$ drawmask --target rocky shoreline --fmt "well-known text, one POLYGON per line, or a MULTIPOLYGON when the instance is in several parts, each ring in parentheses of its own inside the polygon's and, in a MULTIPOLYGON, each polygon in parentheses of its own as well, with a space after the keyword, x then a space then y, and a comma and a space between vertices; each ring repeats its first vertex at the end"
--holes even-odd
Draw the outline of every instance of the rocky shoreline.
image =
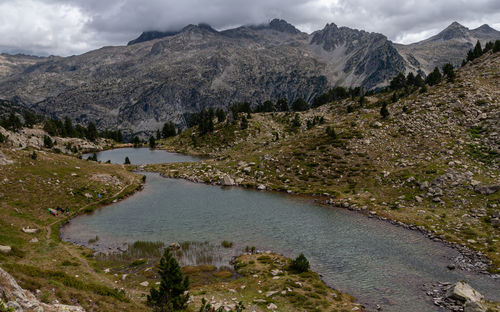
MULTIPOLYGON (((314 197, 319 196, 324 198, 314 200, 316 203, 341 208, 360 213, 369 217, 377 219, 408 230, 417 231, 423 234, 429 239, 443 244, 458 251, 461 255, 451 260, 453 261, 446 267, 451 270, 460 270, 487 275, 494 279, 500 279, 500 274, 491 274, 488 270, 492 263, 486 256, 479 251, 476 251, 464 245, 448 241, 441 235, 437 235, 432 231, 424 228, 426 227, 409 224, 376 215, 378 214, 374 211, 370 211, 367 206, 359 207, 346 201, 337 201, 325 194, 311 194, 307 196, 314 197)), ((163 173, 159 175, 166 178, 181 178, 196 183, 202 183, 211 185, 226 186, 238 186, 247 188, 251 187, 244 185, 240 185, 227 175, 224 175, 219 182, 206 182, 195 176, 184 174, 178 176, 174 176, 163 173)), ((292 195, 302 195, 290 191, 276 190, 263 185, 258 185, 253 187, 258 190, 267 191, 283 192, 292 195)), ((138 169, 144 171, 144 166, 140 166, 138 169)))

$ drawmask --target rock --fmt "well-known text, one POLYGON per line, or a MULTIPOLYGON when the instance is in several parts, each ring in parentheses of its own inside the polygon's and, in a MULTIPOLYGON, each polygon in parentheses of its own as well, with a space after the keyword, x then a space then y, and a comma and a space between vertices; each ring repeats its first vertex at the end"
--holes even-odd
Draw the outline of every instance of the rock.
POLYGON ((266 297, 271 297, 279 292, 277 291, 269 291, 265 293, 266 297))
POLYGON ((32 234, 37 232, 39 230, 37 229, 32 228, 26 227, 28 228, 22 228, 22 231, 26 233, 32 234))
POLYGON ((274 303, 270 303, 267 307, 268 310, 274 310, 278 308, 274 303))
POLYGON ((373 127, 378 128, 382 127, 382 123, 381 123, 378 121, 374 122, 372 125, 373 127))
POLYGON ((257 186, 257 189, 260 190, 266 190, 266 186, 262 184, 261 184, 257 186))
POLYGON ((485 312, 487 311, 485 307, 479 302, 469 301, 467 301, 464 306, 464 312, 485 312))
POLYGON ((33 238, 28 242, 33 243, 37 243, 40 241, 36 238, 33 238))
POLYGON ((233 186, 235 183, 233 179, 227 174, 226 174, 222 177, 221 181, 221 184, 225 186, 233 186))
POLYGON ((14 308, 17 311, 39 311, 62 312, 85 312, 84 308, 77 306, 73 306, 58 304, 51 305, 40 302, 32 293, 21 288, 17 283, 12 276, 0 268, 0 294, 2 294, 2 300, 6 302, 7 306, 14 308))
POLYGON ((143 281, 145 282, 140 283, 141 286, 148 287, 149 286, 149 282, 147 281, 143 281))
POLYGON ((500 191, 500 184, 495 184, 497 185, 488 185, 490 186, 482 185, 476 185, 474 188, 475 192, 479 193, 483 195, 490 195, 496 193, 499 189, 500 191))
POLYGON ((423 198, 417 195, 416 197, 415 195, 415 200, 419 203, 421 203, 423 200, 423 198))
POLYGON ((449 288, 446 294, 446 297, 464 302, 468 301, 475 302, 480 302, 483 300, 483 296, 475 290, 467 283, 463 281, 460 281, 455 284, 449 288))
POLYGON ((448 267, 447 268, 450 270, 454 270, 456 268, 455 264, 450 264, 446 266, 448 267))
POLYGON ((0 253, 2 253, 6 254, 10 253, 12 249, 11 246, 8 246, 0 245, 0 253))
POLYGON ((180 244, 176 242, 173 243, 168 246, 172 249, 175 249, 176 250, 181 248, 180 244))

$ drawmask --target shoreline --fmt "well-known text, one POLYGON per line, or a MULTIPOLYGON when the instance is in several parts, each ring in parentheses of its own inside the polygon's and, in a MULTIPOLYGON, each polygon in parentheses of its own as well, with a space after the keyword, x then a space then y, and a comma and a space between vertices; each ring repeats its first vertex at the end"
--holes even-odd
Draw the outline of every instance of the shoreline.
POLYGON ((453 259, 447 269, 452 270, 458 269, 463 271, 486 275, 495 280, 500 279, 500 274, 494 274, 488 271, 491 266, 491 260, 484 254, 465 245, 450 241, 430 230, 425 229, 423 226, 417 226, 413 224, 409 224, 389 218, 379 216, 374 212, 364 207, 358 208, 355 204, 351 205, 346 201, 337 201, 332 197, 321 194, 315 194, 299 193, 266 187, 263 191, 256 186, 240 185, 236 184, 230 186, 226 186, 219 182, 207 182, 192 176, 171 176, 159 171, 150 171, 139 168, 140 171, 158 173, 162 178, 183 179, 191 182, 222 187, 239 187, 259 191, 273 192, 305 198, 309 198, 319 205, 331 206, 344 209, 358 213, 369 218, 374 218, 389 223, 394 226, 401 227, 407 230, 419 232, 431 241, 437 242, 458 251, 463 258, 461 259, 457 258, 453 259))

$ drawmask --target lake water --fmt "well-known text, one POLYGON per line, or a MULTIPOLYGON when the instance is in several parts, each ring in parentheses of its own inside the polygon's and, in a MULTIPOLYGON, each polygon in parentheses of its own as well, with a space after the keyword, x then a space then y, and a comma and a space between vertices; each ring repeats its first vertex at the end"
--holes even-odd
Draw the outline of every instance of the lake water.
MULTIPOLYGON (((109 160, 111 163, 122 164, 124 163, 126 157, 128 157, 131 163, 136 165, 147 164, 169 163, 176 162, 188 162, 199 161, 200 158, 175 153, 171 153, 164 150, 144 148, 120 148, 118 149, 109 150, 96 153, 98 161, 105 162, 109 160)), ((86 159, 93 154, 89 153, 81 156, 86 159)))
MULTIPOLYGON (((480 292, 492 299, 500 300, 500 282, 486 276, 459 271, 449 271, 446 267, 458 253, 453 249, 425 238, 422 234, 401 228, 342 209, 316 205, 309 200, 279 193, 262 192, 234 187, 228 188, 194 183, 183 180, 166 179, 152 173, 146 173, 147 178, 144 190, 125 200, 99 210, 92 214, 78 217, 61 230, 63 239, 81 244, 98 235, 100 244, 105 245, 142 240, 171 242, 194 241, 208 241, 218 245, 223 240, 233 241, 238 248, 250 245, 264 250, 269 249, 293 257, 303 252, 311 262, 313 269, 321 274, 328 285, 351 294, 360 302, 372 309, 376 304, 380 304, 384 311, 439 311, 421 289, 423 283, 443 281, 454 282, 464 279, 480 292)), ((141 162, 139 155, 150 152, 135 148, 136 154, 129 153, 131 159, 141 162)), ((107 151, 109 158, 115 151, 107 151)), ((118 159, 124 155, 120 149, 118 159)))

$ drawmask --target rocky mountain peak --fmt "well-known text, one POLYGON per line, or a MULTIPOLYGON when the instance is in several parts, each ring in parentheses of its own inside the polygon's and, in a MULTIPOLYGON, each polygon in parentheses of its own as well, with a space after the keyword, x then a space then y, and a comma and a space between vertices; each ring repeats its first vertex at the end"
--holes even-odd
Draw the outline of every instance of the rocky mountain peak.
POLYGON ((446 28, 435 36, 430 39, 433 40, 442 40, 463 39, 468 38, 469 34, 469 29, 466 27, 457 22, 454 22, 451 24, 446 28))
POLYGON ((282 19, 273 19, 269 24, 269 28, 278 31, 286 33, 295 34, 301 33, 300 32, 296 27, 282 19))
POLYGON ((471 33, 478 37, 489 36, 500 37, 500 31, 498 31, 487 24, 483 24, 483 25, 475 29, 471 30, 471 33))
POLYGON ((145 31, 137 38, 133 40, 129 41, 127 45, 131 45, 143 42, 166 37, 171 36, 178 34, 178 31, 169 31, 165 32, 157 31, 145 31))

